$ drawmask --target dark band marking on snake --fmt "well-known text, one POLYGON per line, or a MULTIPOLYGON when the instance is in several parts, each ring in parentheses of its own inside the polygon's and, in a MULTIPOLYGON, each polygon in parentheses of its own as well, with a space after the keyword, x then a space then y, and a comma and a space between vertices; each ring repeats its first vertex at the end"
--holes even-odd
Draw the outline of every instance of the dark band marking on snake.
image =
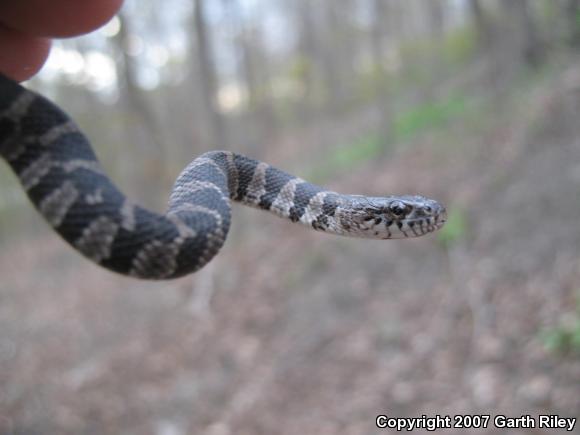
POLYGON ((0 154, 15 172, 32 202, 46 220, 70 245, 97 264, 115 272, 144 279, 163 279, 179 277, 200 269, 215 256, 224 243, 230 226, 232 200, 264 210, 319 231, 346 236, 381 239, 417 237, 441 228, 446 218, 445 208, 434 200, 412 195, 376 197, 338 194, 309 183, 269 165, 229 151, 210 151, 197 158, 184 169, 175 182, 165 214, 154 213, 135 204, 117 189, 102 169, 88 140, 70 118, 61 109, 45 98, 0 75, 0 154))

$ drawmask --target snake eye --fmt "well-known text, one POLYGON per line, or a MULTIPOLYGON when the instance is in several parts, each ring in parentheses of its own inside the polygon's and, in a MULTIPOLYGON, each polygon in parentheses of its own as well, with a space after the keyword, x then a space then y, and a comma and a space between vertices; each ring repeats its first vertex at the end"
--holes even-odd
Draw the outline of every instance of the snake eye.
POLYGON ((389 206, 389 209, 392 214, 399 217, 405 214, 406 208, 404 204, 400 202, 395 202, 389 206))

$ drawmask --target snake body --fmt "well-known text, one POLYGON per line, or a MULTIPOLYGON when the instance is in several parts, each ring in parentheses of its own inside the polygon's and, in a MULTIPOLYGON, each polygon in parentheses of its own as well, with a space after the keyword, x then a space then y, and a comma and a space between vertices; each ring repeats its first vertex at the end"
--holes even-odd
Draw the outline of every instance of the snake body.
POLYGON ((421 236, 440 228, 445 221, 445 209, 436 201, 419 196, 397 196, 375 197, 341 194, 323 189, 262 162, 228 151, 214 151, 203 154, 188 165, 178 177, 173 188, 166 214, 158 214, 137 205, 120 192, 103 171, 87 139, 72 120, 55 104, 0 74, 0 153, 16 174, 32 202, 52 227, 72 246, 94 262, 115 272, 144 279, 175 278, 200 269, 216 255, 226 239, 231 219, 230 199, 262 209, 320 231, 348 236, 384 239, 421 236))

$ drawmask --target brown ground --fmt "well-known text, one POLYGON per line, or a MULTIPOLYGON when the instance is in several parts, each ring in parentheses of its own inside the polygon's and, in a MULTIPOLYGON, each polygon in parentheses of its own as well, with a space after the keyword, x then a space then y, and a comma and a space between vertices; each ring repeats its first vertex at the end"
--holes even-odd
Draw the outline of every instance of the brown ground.
MULTIPOLYGON (((580 121, 580 68, 570 68, 534 89, 514 122, 513 107, 499 107, 494 127, 472 138, 461 126, 447 135, 451 145, 443 147, 424 137, 414 148, 357 169, 330 187, 348 192, 419 191, 467 212, 469 226, 467 235, 447 250, 433 237, 401 242, 374 242, 334 238, 307 231, 253 210, 235 208, 235 224, 224 251, 197 276, 167 283, 136 282, 104 272, 73 253, 46 228, 43 238, 3 246, 0 260, 0 434, 212 434, 358 434, 383 433, 374 427, 375 415, 406 416, 473 413, 514 415, 548 413, 577 418, 580 408, 580 361, 576 355, 559 356, 546 350, 538 336, 542 328, 558 325, 562 318, 574 321, 574 296, 580 288, 580 121)), ((511 429, 510 434, 545 432, 511 429)))

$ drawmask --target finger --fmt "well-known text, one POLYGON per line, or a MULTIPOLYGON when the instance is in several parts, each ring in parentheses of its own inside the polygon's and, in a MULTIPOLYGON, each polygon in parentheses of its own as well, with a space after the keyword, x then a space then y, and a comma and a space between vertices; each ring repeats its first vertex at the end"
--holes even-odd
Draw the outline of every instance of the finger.
POLYGON ((0 1, 0 21, 8 27, 31 35, 47 37, 65 37, 77 35, 89 32, 99 27, 108 21, 119 9, 123 0, 19 0, 17 1, 0 1))
POLYGON ((35 37, 29 36, 13 30, 4 27, 0 25, 0 71, 18 81, 22 81, 27 79, 34 75, 42 66, 48 56, 50 48, 50 40, 45 38, 35 37))

